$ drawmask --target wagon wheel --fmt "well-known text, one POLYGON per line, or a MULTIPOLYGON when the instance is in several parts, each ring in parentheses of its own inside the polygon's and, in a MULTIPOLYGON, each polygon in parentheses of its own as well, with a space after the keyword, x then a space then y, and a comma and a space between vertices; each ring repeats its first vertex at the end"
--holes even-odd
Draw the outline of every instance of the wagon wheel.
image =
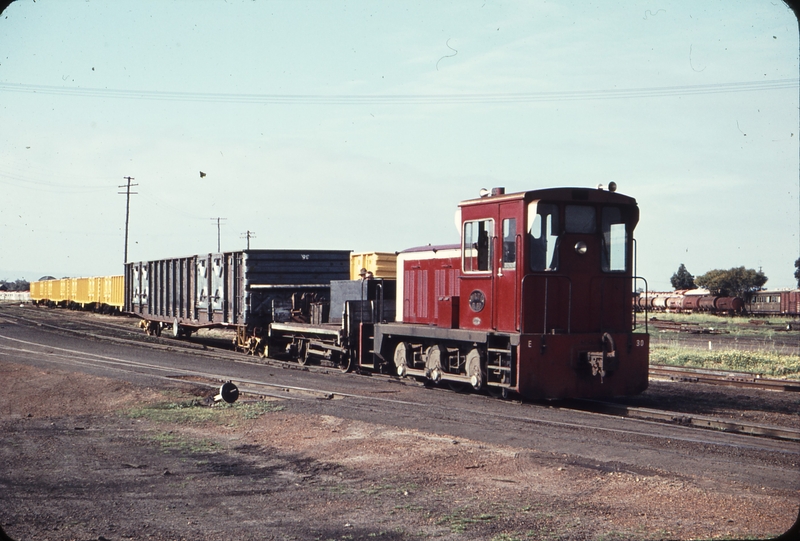
POLYGON ((306 365, 309 359, 308 350, 308 346, 307 342, 303 341, 298 348, 297 362, 301 365, 306 365))
POLYGON ((184 331, 182 327, 181 327, 179 323, 178 318, 174 318, 174 320, 172 324, 172 333, 174 338, 182 338, 184 335, 184 331))
POLYGON ((254 336, 250 336, 245 344, 245 350, 248 355, 253 355, 253 356, 257 355, 260 348, 261 343, 261 339, 254 336))
POLYGON ((147 335, 159 337, 161 334, 161 323, 154 321, 147 321, 145 328, 145 331, 147 335))
POLYGON ((353 356, 349 353, 336 353, 336 365, 339 371, 343 373, 349 372, 352 368, 352 362, 353 356))

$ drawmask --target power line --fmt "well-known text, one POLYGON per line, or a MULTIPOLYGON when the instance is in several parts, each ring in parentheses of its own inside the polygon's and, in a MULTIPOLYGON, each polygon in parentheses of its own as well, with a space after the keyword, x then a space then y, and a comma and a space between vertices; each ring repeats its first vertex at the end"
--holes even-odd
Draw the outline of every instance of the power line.
POLYGON ((63 87, 17 83, 0 83, 0 91, 84 97, 195 102, 281 104, 322 105, 407 105, 485 103, 528 103, 539 102, 642 98, 763 91, 799 88, 800 80, 793 78, 768 81, 753 81, 641 88, 568 91, 560 90, 549 92, 515 93, 414 94, 400 94, 386 95, 372 94, 358 95, 352 94, 330 95, 302 94, 248 94, 177 92, 117 89, 63 87))
POLYGON ((0 167, 0 178, 4 179, 5 184, 18 187, 53 193, 83 193, 104 191, 108 189, 108 185, 69 185, 39 180, 11 171, 6 170, 0 167))

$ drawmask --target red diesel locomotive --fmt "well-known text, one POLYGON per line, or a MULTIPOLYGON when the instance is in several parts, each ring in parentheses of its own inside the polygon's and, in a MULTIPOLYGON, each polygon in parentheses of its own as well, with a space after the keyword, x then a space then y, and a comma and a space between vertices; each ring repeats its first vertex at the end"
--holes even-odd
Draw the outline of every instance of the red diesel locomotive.
POLYGON ((501 187, 459 204, 461 239, 460 245, 415 248, 398 253, 396 280, 367 280, 363 282, 331 282, 329 316, 311 313, 310 323, 272 322, 266 343, 268 355, 287 353, 303 363, 315 355, 333 361, 342 368, 391 373, 506 395, 511 392, 530 398, 605 397, 638 394, 648 387, 649 338, 646 329, 637 330, 632 308, 634 255, 632 234, 640 216, 635 199, 615 192, 613 182, 608 189, 556 188, 506 194, 501 187), (342 293, 342 283, 351 291, 342 293))

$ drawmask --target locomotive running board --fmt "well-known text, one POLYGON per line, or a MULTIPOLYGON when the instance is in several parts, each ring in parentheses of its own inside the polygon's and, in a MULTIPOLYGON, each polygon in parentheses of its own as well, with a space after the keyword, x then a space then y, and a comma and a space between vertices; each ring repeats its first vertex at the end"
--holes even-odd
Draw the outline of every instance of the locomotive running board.
POLYGON ((490 336, 496 336, 507 337, 511 346, 519 346, 520 335, 515 333, 498 333, 491 331, 470 330, 462 329, 450 329, 420 325, 414 325, 399 323, 376 323, 374 327, 374 349, 377 353, 381 351, 384 337, 390 337, 395 336, 400 337, 437 339, 451 341, 473 342, 479 344, 487 344, 490 336))
MULTIPOLYGON (((442 372, 441 375, 440 381, 450 381, 464 383, 471 386, 472 382, 470 377, 463 375, 459 375, 442 372)), ((422 369, 415 369, 406 367, 405 377, 411 376, 429 379, 426 374, 426 371, 422 369)), ((510 389, 513 387, 509 384, 505 384, 492 382, 484 382, 485 387, 505 388, 510 389)))

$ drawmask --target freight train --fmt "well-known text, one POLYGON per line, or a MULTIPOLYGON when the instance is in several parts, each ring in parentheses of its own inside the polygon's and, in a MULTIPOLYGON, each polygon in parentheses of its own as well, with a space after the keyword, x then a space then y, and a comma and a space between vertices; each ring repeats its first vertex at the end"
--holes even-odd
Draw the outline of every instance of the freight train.
POLYGON ((59 306, 70 308, 89 309, 109 313, 118 312, 122 309, 124 300, 124 287, 123 276, 102 276, 100 277, 66 278, 58 279, 44 279, 30 283, 30 298, 34 303, 52 306, 59 306))
MULTIPOLYGON (((110 281, 122 295, 111 294, 110 305, 140 318, 144 331, 156 335, 169 328, 175 337, 188 337, 200 328, 223 327, 234 329, 236 347, 251 353, 291 359, 299 363, 318 362, 340 368, 389 374, 502 395, 513 393, 529 398, 603 397, 639 394, 647 388, 649 347, 646 320, 639 324, 633 309, 634 229, 640 217, 635 199, 615 192, 613 183, 607 188, 553 188, 506 194, 503 188, 483 190, 480 197, 459 203, 457 217, 461 238, 458 244, 412 248, 397 254, 393 275, 365 271, 353 281, 349 250, 245 250, 125 264, 125 274, 110 281)), ((38 285, 32 291, 34 300, 56 302, 65 296, 51 297, 38 285)), ((96 293, 85 297, 98 303, 96 293)))
POLYGON ((694 313, 703 312, 722 315, 781 316, 800 317, 800 289, 763 290, 755 292, 746 298, 712 295, 708 290, 700 289, 694 290, 677 290, 672 292, 641 294, 634 298, 634 306, 637 311, 658 311, 694 313))

